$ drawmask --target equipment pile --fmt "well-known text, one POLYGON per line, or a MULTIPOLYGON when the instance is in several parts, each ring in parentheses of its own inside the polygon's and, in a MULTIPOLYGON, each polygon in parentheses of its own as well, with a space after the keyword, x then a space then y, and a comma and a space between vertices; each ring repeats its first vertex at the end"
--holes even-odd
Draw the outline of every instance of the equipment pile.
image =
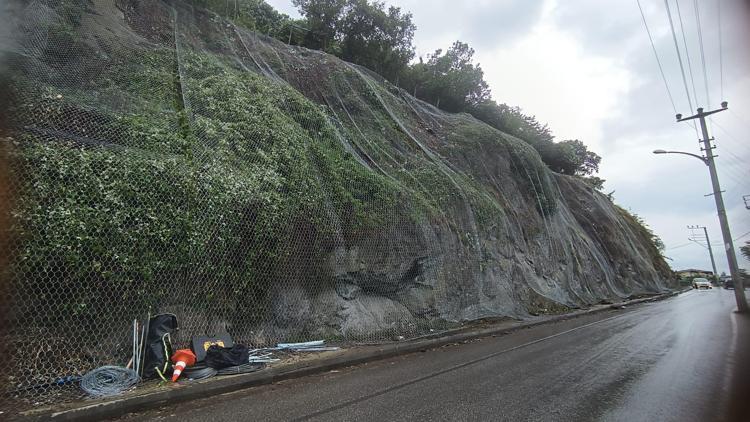
POLYGON ((94 397, 107 397, 120 394, 145 380, 159 379, 163 382, 176 382, 180 379, 190 381, 202 380, 218 375, 233 375, 249 373, 263 369, 268 364, 279 362, 282 356, 292 353, 337 351, 339 347, 326 346, 324 340, 295 343, 279 343, 276 347, 251 349, 241 344, 235 344, 229 334, 225 333, 214 336, 196 336, 192 338, 190 349, 173 350, 172 339, 178 328, 176 315, 171 314, 161 314, 147 318, 145 325, 140 325, 136 319, 133 323, 133 354, 126 367, 106 366, 94 369, 81 378, 80 387, 88 395, 94 397))

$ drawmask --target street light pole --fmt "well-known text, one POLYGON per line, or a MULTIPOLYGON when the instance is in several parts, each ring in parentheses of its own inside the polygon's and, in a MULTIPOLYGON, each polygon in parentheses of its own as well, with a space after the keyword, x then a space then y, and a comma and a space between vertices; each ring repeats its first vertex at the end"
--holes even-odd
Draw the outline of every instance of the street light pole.
POLYGON ((717 278, 719 277, 717 272, 716 267, 709 236, 707 232, 707 229, 704 225, 703 229, 706 240, 708 247, 711 262, 713 271, 714 273, 714 282, 718 283, 719 279, 717 278))
POLYGON ((703 226, 688 226, 688 229, 691 230, 691 236, 689 240, 698 242, 694 237, 693 230, 703 229, 704 237, 708 249, 711 263, 712 267, 714 281, 718 283, 718 275, 713 254, 709 236, 707 232, 707 227, 703 226))
POLYGON ((723 111, 727 109, 727 102, 722 102, 722 108, 706 112, 701 108, 697 108, 697 114, 684 118, 679 113, 676 117, 678 122, 686 121, 694 119, 699 119, 703 137, 703 146, 702 150, 706 152, 705 162, 708 166, 713 188, 713 194, 715 201, 724 242, 724 246, 729 266, 730 272, 735 288, 735 296, 738 312, 744 313, 748 312, 748 306, 745 295, 743 281, 739 272, 733 243, 727 217, 715 163, 712 151, 715 147, 712 147, 705 119, 709 115, 723 111))

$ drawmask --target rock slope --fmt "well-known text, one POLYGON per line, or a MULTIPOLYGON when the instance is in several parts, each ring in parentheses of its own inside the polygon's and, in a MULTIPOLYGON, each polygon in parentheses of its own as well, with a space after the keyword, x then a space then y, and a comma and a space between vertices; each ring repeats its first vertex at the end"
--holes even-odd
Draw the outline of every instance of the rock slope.
POLYGON ((94 362, 118 353, 128 322, 149 312, 172 311, 181 319, 183 343, 192 334, 228 329, 238 340, 259 343, 315 337, 365 339, 416 334, 430 328, 486 317, 524 317, 665 290, 670 271, 640 225, 608 199, 576 178, 550 173, 532 147, 465 114, 449 114, 416 99, 367 70, 323 53, 285 45, 181 1, 105 0, 93 2, 35 2, 12 10, 19 19, 11 41, 5 44, 15 96, 14 169, 18 183, 16 262, 11 269, 17 287, 14 320, 17 327, 35 326, 63 342, 96 339, 100 352, 87 355, 94 362))

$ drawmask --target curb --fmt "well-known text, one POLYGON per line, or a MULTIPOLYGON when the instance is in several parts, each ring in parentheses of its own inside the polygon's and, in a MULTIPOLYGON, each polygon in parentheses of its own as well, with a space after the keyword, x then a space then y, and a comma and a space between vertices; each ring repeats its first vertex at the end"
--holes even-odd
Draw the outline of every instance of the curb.
POLYGON ((260 372, 224 377, 182 385, 176 388, 101 402, 66 410, 21 414, 18 420, 29 421, 51 420, 58 421, 91 421, 120 416, 132 412, 152 409, 168 403, 172 404, 216 395, 291 379, 304 377, 332 370, 371 362, 442 346, 497 334, 508 334, 520 330, 616 309, 622 309, 626 306, 663 300, 678 295, 688 290, 682 290, 649 297, 563 314, 510 326, 498 326, 461 332, 436 334, 435 337, 374 346, 353 355, 342 355, 323 358, 314 362, 305 362, 277 368, 269 368, 260 372))

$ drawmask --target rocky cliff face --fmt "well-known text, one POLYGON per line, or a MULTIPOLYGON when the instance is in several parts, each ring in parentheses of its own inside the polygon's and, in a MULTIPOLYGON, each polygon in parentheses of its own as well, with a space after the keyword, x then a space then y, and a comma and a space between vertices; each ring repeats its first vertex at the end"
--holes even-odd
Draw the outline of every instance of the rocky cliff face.
POLYGON ((465 114, 449 114, 416 99, 370 72, 323 53, 285 45, 182 2, 115 0, 91 2, 37 2, 17 12, 21 17, 13 42, 7 45, 15 94, 15 172, 19 187, 17 262, 11 271, 18 287, 17 325, 63 326, 72 340, 123 326, 149 309, 177 312, 185 335, 227 328, 239 340, 260 342, 311 337, 381 338, 393 334, 410 335, 430 327, 486 317, 523 317, 663 290, 670 271, 641 228, 608 199, 575 178, 550 173, 530 146, 465 114))

